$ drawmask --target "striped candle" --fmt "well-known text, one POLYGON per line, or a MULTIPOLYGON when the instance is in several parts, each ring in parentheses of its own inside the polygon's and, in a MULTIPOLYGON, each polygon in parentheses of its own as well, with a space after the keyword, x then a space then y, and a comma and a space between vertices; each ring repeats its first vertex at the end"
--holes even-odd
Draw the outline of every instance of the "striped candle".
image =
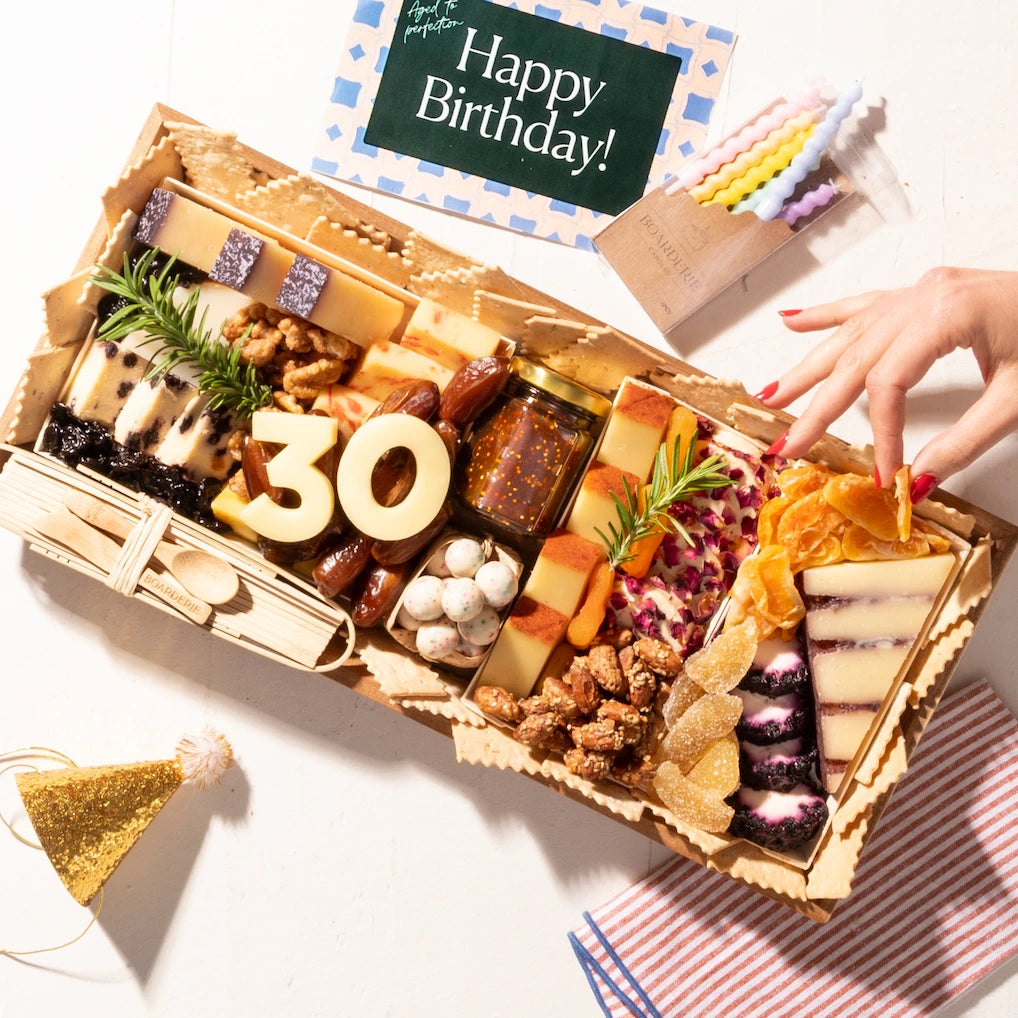
POLYGON ((690 188, 750 147, 802 111, 814 109, 819 102, 819 91, 814 88, 792 100, 780 103, 771 111, 758 118, 698 159, 683 167, 675 179, 666 186, 666 193, 674 193, 681 188, 690 188))
MULTIPOLYGON (((590 914, 663 1018, 801 1018, 841 1018, 848 1015, 879 1015, 883 1018, 927 1018, 1018 951, 1018 853, 1013 830, 1018 797, 1018 725, 987 683, 980 682, 946 698, 936 713, 861 860, 853 894, 823 927, 750 889, 679 857, 590 914)), ((592 930, 585 925, 574 932, 577 939, 630 997, 636 996, 592 930)), ((599 983, 605 1012, 615 1018, 632 1018, 632 1013, 599 983)))
MULTIPOLYGON (((804 131, 812 132, 813 116, 810 111, 803 111, 790 119, 715 172, 707 176, 698 184, 689 189, 690 196, 702 204, 713 199, 717 192, 727 189, 751 170, 785 147, 788 143, 802 136, 804 131)), ((796 154, 801 147, 801 142, 792 154, 796 154)), ((732 204, 733 199, 724 204, 732 204)))
POLYGON ((761 220, 770 221, 777 217, 782 207, 798 185, 807 176, 831 142, 841 124, 850 112, 852 107, 862 96, 862 83, 857 83, 840 95, 812 136, 806 143, 801 151, 784 171, 761 188, 761 197, 753 211, 761 220))

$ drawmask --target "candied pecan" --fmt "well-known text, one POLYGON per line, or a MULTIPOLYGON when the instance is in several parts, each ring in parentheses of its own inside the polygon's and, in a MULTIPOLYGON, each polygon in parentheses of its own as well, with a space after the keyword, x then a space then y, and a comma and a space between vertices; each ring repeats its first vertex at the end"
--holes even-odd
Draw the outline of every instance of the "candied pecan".
POLYGON ((624 734, 622 728, 616 725, 614 721, 608 720, 598 720, 571 728, 571 733, 574 744, 579 748, 609 752, 620 750, 624 744, 624 734))
POLYGON ((597 708, 602 699, 597 683, 588 667, 584 658, 574 658, 563 677, 570 687, 572 695, 582 714, 592 714, 597 708))
POLYGON ((496 719, 509 724, 517 724, 522 720, 523 714, 516 697, 509 691, 497 686, 484 685, 477 687, 474 696, 475 703, 482 712, 496 719))
POLYGON ((544 681, 541 695, 549 704, 554 709, 567 721, 576 719, 587 713, 581 709, 574 696, 573 691, 567 683, 555 677, 549 676, 544 681))
POLYGON ((654 703, 658 684, 657 675, 639 658, 634 656, 632 663, 625 673, 628 685, 629 701, 633 706, 641 710, 648 708, 654 703))
POLYGON ((615 760, 611 770, 611 776, 621 783, 631 787, 638 787, 648 791, 652 789, 653 778, 656 771, 656 766, 649 757, 633 756, 627 756, 615 760))
POLYGON ((613 754, 583 749, 578 747, 567 750, 564 756, 564 761, 569 771, 585 779, 592 781, 599 781, 608 777, 611 770, 613 754))
POLYGON ((610 721, 621 731, 623 745, 633 744, 641 738, 647 721, 637 708, 616 700, 609 700, 602 703, 597 711, 596 721, 610 721))
POLYGON ((613 628, 600 631, 594 638, 591 645, 595 646, 603 644, 613 647, 617 650, 620 650, 633 642, 633 630, 625 629, 613 628))
POLYGON ((343 361, 326 358, 321 358, 311 363, 294 367, 284 373, 283 389, 298 399, 314 399, 325 387, 338 381, 345 368, 343 361))
POLYGON ((551 703, 541 695, 533 695, 519 700, 519 705, 523 716, 529 716, 548 713, 553 710, 551 703))
POLYGON ((611 646, 603 644, 591 648, 587 656, 587 665, 600 687, 613 696, 625 697, 628 688, 628 684, 619 664, 617 653, 611 646))
POLYGON ((548 712, 531 715, 523 719, 515 730, 515 738, 522 743, 535 747, 563 751, 571 745, 562 717, 554 712, 548 712))
POLYGON ((645 637, 636 641, 633 648, 637 656, 656 674, 667 677, 674 677, 682 669, 682 663, 678 655, 671 646, 662 641, 645 637))

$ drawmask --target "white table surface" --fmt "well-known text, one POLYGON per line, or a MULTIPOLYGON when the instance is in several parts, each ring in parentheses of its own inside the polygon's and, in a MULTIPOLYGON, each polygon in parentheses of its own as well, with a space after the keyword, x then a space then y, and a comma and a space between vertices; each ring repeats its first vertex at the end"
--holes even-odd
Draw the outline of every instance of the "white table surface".
MULTIPOLYGON (((213 722, 235 743, 238 765, 214 791, 179 791, 108 884, 101 920, 80 943, 29 963, 0 959, 0 1018, 76 1015, 590 1016, 599 1013, 565 937, 586 908, 598 905, 667 859, 664 849, 520 776, 455 764, 451 743, 330 681, 264 662, 30 553, 6 530, 0 535, 0 625, 4 643, 0 751, 33 743, 57 747, 84 764, 116 763, 170 756, 178 736, 213 722)), ((811 341, 784 331, 775 312, 862 290, 908 284, 937 263, 1015 269, 1018 258, 1013 172, 1018 156, 1014 114, 1018 7, 1007 3, 858 0, 851 5, 666 0, 661 6, 735 30, 740 37, 711 132, 717 138, 779 93, 821 74, 839 86, 863 76, 871 128, 902 182, 908 214, 850 239, 819 262, 801 247, 788 247, 686 325, 679 354, 713 374, 742 378, 753 392, 798 358, 811 341)), ((224 3, 190 0, 109 1, 99 5, 20 3, 0 60, 3 91, 2 260, 8 287, 0 381, 5 401, 42 326, 38 294, 70 272, 100 211, 99 194, 115 178, 153 102, 163 101, 296 167, 307 168, 354 0, 224 3)), ((596 256, 459 220, 390 198, 368 198, 376 207, 482 258, 650 343, 665 344, 620 282, 596 256)), ((45 860, 0 832, 0 948, 54 944, 80 930, 86 915, 66 894, 45 860)), ((1010 566, 957 670, 956 686, 985 676, 1012 710, 1018 710, 1018 666, 1013 643, 1018 566, 1010 566)), ((959 412, 981 386, 975 364, 959 354, 937 368, 910 400, 909 453, 959 412)), ((1004 518, 1017 518, 1018 440, 1013 436, 946 487, 1004 518)), ((948 1010, 952 1016, 1018 1014, 1018 965, 1012 962, 948 1010)), ((864 403, 832 429, 852 441, 868 438, 864 403)))

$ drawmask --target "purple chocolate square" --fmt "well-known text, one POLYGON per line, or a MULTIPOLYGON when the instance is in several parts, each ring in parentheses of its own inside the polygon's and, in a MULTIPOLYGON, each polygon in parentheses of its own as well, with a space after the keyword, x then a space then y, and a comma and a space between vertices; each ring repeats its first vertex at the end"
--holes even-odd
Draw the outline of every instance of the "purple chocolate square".
POLYGON ((297 254, 281 285, 276 301, 277 307, 305 318, 309 317, 326 283, 329 271, 327 267, 301 254, 297 254))
POLYGON ((264 246, 264 241, 237 228, 232 228, 209 273, 209 279, 236 290, 241 290, 246 283, 264 246))

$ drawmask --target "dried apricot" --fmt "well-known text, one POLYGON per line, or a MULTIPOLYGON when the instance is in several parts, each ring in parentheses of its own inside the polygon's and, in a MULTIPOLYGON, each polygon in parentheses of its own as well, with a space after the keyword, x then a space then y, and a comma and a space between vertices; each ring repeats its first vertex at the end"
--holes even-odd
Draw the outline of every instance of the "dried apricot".
POLYGON ((572 646, 583 649, 589 647, 600 628, 605 616, 608 601, 614 585, 614 568, 605 560, 601 560, 595 567, 588 583, 588 587, 582 605, 569 624, 566 635, 568 641, 572 646))

